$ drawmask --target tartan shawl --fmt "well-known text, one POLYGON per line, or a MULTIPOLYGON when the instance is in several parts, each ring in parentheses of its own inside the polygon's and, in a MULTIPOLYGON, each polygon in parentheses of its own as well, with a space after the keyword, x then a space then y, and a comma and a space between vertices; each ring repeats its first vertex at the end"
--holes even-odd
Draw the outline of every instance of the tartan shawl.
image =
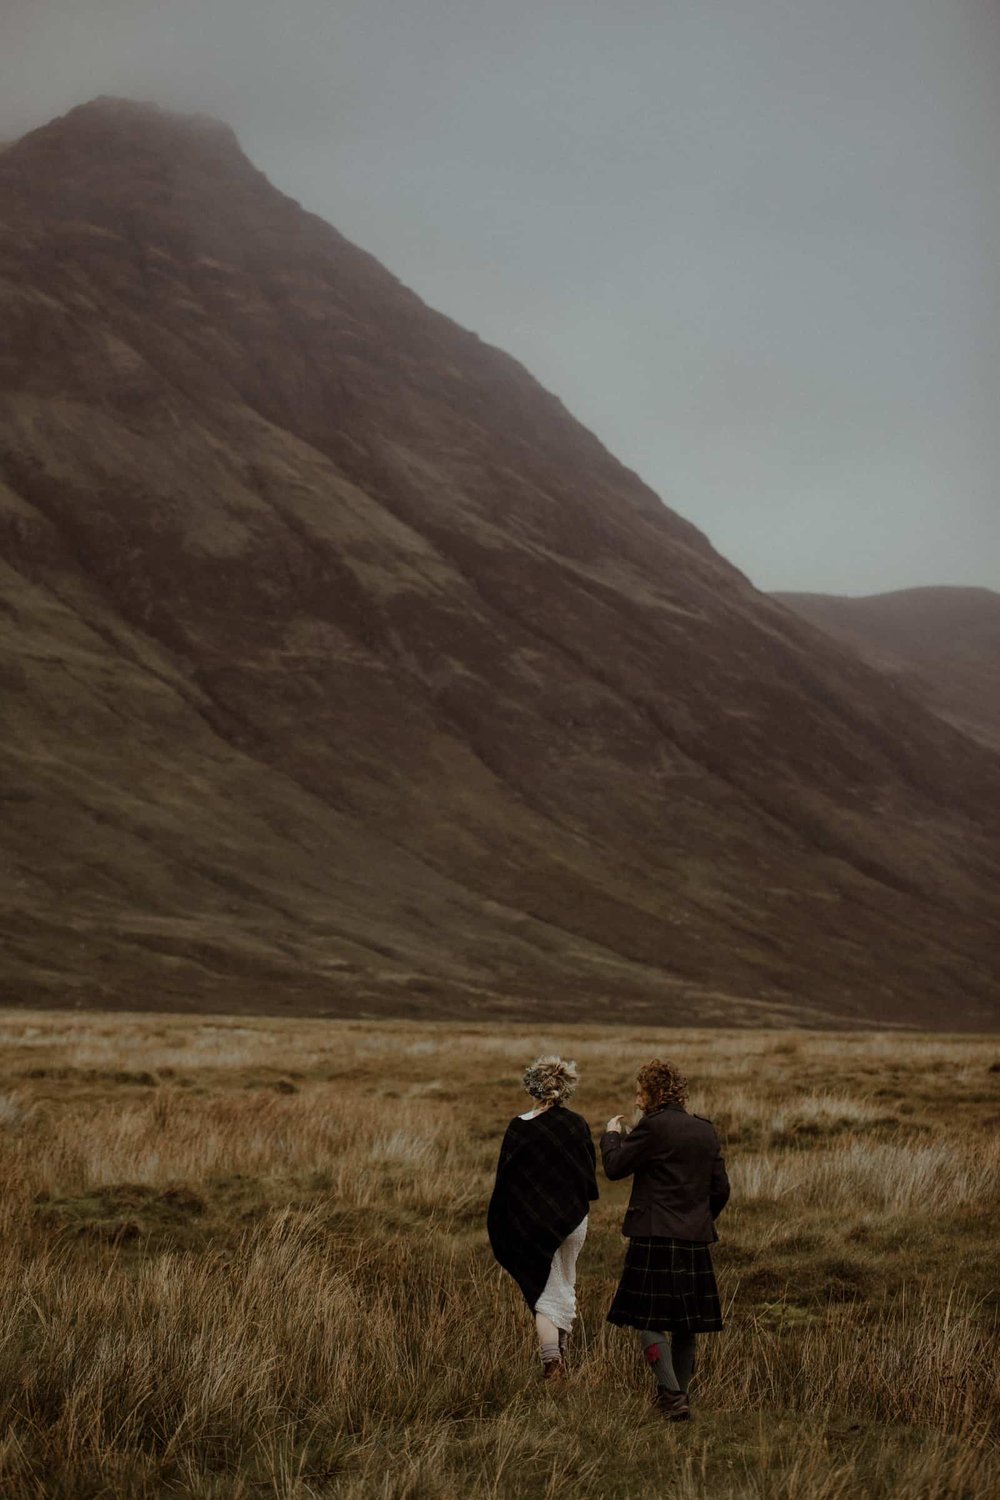
POLYGON ((557 1104, 531 1120, 513 1119, 508 1126, 500 1150, 495 1184, 488 1211, 487 1226, 491 1247, 498 1262, 514 1278, 532 1311, 544 1288, 556 1250, 588 1213, 590 1201, 598 1198, 594 1148, 589 1127, 582 1116, 557 1104))

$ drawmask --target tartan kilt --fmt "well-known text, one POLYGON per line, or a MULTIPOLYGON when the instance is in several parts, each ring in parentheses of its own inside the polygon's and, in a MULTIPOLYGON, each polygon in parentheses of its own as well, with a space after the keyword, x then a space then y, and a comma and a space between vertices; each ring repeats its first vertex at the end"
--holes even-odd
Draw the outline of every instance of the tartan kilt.
POLYGON ((719 1332, 724 1325, 709 1244, 658 1237, 629 1239, 622 1275, 607 1317, 612 1324, 664 1332, 719 1332))

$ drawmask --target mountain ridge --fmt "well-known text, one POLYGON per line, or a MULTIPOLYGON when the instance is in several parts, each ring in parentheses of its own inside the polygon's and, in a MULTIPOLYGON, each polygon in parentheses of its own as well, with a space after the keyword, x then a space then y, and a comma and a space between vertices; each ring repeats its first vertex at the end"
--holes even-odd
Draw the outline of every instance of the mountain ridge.
POLYGON ((992 749, 1000 751, 1000 592, 982 587, 938 585, 857 597, 787 592, 772 596, 853 649, 958 729, 992 749))

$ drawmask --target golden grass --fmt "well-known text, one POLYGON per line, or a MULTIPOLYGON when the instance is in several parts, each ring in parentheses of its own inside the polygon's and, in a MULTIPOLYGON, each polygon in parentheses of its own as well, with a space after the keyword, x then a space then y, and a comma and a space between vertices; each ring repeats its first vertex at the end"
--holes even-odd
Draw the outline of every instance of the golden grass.
POLYGON ((1000 1181, 998 1047, 990 1039, 581 1027, 502 1033, 497 1027, 6 1013, 0 1031, 0 1160, 5 1253, 0 1270, 0 1492, 6 1497, 412 1497, 752 1497, 767 1500, 833 1500, 849 1496, 979 1500, 999 1491, 995 1234, 1000 1181), (483 1218, 502 1127, 521 1104, 516 1081, 525 1060, 552 1049, 577 1058, 583 1079, 576 1102, 595 1128, 629 1102, 635 1065, 655 1054, 673 1056, 692 1077, 692 1107, 713 1117, 727 1140, 734 1193, 716 1258, 729 1323, 724 1335, 702 1339, 695 1421, 687 1428, 659 1424, 630 1337, 602 1321, 621 1261, 620 1216, 628 1185, 604 1184, 580 1267, 581 1314, 570 1382, 555 1396, 539 1383, 527 1313, 485 1246, 483 1218))

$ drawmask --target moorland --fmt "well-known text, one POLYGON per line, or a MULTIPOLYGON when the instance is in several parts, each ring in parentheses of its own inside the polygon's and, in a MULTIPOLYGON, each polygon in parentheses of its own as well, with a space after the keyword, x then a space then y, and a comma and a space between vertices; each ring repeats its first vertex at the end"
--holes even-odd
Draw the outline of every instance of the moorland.
POLYGON ((996 1039, 880 1032, 700 1031, 590 1025, 500 1030, 486 1025, 30 1012, 5 1012, 0 1031, 0 1136, 5 1254, 0 1271, 0 1489, 13 1500, 31 1497, 335 1497, 448 1500, 455 1496, 811 1500, 847 1497, 972 1500, 998 1493, 995 1229, 999 1167, 1000 1072, 996 1039), (655 1054, 674 1057, 691 1077, 693 1108, 717 1122, 735 1188, 715 1256, 728 1328, 704 1341, 691 1425, 671 1428, 657 1418, 630 1337, 603 1322, 623 1252, 619 1226, 627 1185, 603 1183, 580 1268, 581 1310, 568 1382, 556 1394, 539 1382, 527 1312, 487 1248, 483 1218, 504 1123, 522 1105, 518 1074, 530 1056, 553 1047, 577 1059, 583 1077, 576 1103, 596 1131, 630 1100, 635 1065, 655 1054))

